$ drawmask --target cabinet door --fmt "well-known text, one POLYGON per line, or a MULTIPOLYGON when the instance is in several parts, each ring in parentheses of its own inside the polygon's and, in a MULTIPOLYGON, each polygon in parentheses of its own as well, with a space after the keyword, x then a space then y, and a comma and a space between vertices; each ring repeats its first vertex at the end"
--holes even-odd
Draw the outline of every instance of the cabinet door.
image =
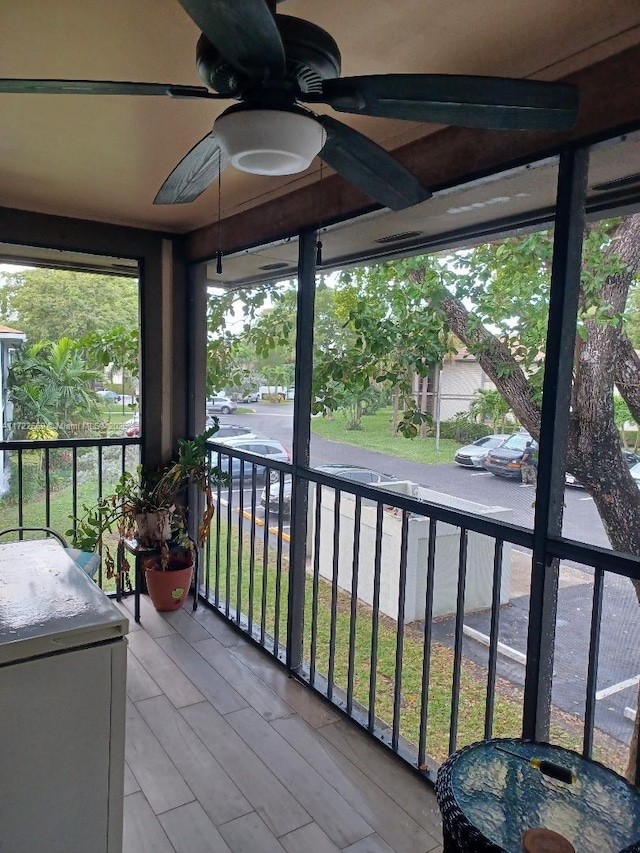
POLYGON ((108 850, 109 794, 111 769, 110 744, 112 717, 112 643, 6 666, 0 669, 0 718, 2 722, 2 760, 0 766, 0 850, 10 853, 33 853, 40 850, 49 853, 98 853, 108 850))

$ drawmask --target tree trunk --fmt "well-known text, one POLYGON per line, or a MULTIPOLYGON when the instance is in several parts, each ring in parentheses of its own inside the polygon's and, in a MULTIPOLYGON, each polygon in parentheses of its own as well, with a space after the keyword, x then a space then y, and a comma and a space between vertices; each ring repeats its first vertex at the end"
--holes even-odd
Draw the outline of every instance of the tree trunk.
MULTIPOLYGON (((426 415, 428 406, 428 377, 423 377, 421 381, 420 412, 426 415)), ((425 438, 427 433, 427 423, 422 421, 420 428, 420 437, 425 438)))
MULTIPOLYGON (((567 468, 577 477, 594 500, 612 548, 623 553, 640 555, 640 491, 631 476, 621 454, 619 434, 614 422, 613 387, 615 382, 635 419, 640 423, 640 360, 615 318, 624 312, 630 283, 640 267, 640 214, 624 220, 614 234, 608 251, 622 261, 623 271, 607 276, 598 295, 600 319, 586 321, 587 337, 576 341, 574 376, 568 441, 567 468), (614 321, 608 323, 603 315, 603 306, 609 306, 605 313, 614 321)), ((508 402, 519 420, 535 437, 539 437, 540 413, 527 378, 508 348, 479 323, 472 323, 466 307, 443 289, 440 303, 452 330, 478 358, 482 367, 508 402)), ((626 776, 634 781, 640 731, 640 693, 626 776)), ((632 581, 637 598, 640 604, 640 582, 632 581)), ((420 270, 409 273, 416 282, 421 279, 420 270)), ((583 309, 586 303, 586 295, 582 292, 580 302, 583 309)))
POLYGON ((640 385, 637 380, 640 375, 640 358, 626 335, 621 333, 619 339, 615 367, 615 382, 619 392, 625 401, 636 423, 640 424, 640 385))

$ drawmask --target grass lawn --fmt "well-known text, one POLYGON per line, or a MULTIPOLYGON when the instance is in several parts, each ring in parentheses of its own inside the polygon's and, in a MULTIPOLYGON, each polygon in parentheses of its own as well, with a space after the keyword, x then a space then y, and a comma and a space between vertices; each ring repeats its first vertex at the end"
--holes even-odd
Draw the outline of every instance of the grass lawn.
MULTIPOLYGON (((288 563, 283 558, 278 578, 276 553, 270 550, 266 574, 263 570, 263 527, 256 527, 254 561, 252 622, 259 626, 262 616, 262 597, 264 592, 264 630, 271 639, 277 631, 280 645, 286 645, 288 563)), ((440 763, 448 754, 452 695, 453 651, 444 645, 434 642, 431 647, 426 752, 440 763)), ((407 625, 401 652, 403 656, 400 714, 400 736, 416 746, 419 740, 423 661, 423 633, 417 626, 407 625)), ((241 556, 237 529, 228 540, 223 516, 217 550, 220 575, 219 595, 226 600, 228 567, 229 604, 249 616, 251 542, 249 534, 249 522, 245 520, 241 556)), ((463 659, 462 666, 457 741, 458 747, 483 739, 487 681, 487 669, 463 659)), ((312 623, 316 623, 316 671, 326 677, 328 673, 332 617, 332 585, 320 577, 318 581, 318 604, 313 608, 313 576, 308 572, 305 588, 304 659, 310 662, 312 623)), ((381 615, 379 619, 376 676, 375 714, 381 724, 391 725, 393 721, 397 627, 392 619, 381 615)), ((353 701, 365 712, 369 705, 371 659, 372 608, 360 601, 356 606, 353 701)), ((493 737, 519 737, 521 733, 523 696, 521 689, 498 677, 493 718, 493 737)), ((334 691, 346 693, 348 680, 351 607, 349 593, 338 591, 335 609, 334 691)), ((550 739, 554 743, 580 751, 582 740, 582 724, 578 717, 554 710, 550 739)), ((613 738, 596 731, 594 757, 619 772, 624 772, 627 749, 613 738)), ((209 574, 212 595, 215 585, 216 547, 212 544, 209 574)), ((266 647, 273 651, 273 641, 266 640, 266 647)))
POLYGON ((459 444, 451 439, 440 439, 438 451, 434 437, 407 439, 401 435, 395 436, 391 435, 392 410, 388 408, 380 410, 374 415, 364 416, 361 421, 362 430, 347 430, 348 416, 343 413, 337 413, 331 421, 324 417, 313 418, 311 422, 312 432, 326 439, 348 444, 425 464, 434 464, 452 462, 459 444))

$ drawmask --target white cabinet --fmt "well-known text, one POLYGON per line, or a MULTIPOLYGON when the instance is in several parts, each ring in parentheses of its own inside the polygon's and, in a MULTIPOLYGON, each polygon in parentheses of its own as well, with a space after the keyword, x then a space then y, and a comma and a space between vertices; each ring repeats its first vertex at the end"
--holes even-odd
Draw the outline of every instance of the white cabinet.
POLYGON ((0 758, 0 852, 14 853, 120 853, 122 846, 126 648, 127 620, 85 574, 74 565, 57 543, 48 540, 0 546, 0 758))

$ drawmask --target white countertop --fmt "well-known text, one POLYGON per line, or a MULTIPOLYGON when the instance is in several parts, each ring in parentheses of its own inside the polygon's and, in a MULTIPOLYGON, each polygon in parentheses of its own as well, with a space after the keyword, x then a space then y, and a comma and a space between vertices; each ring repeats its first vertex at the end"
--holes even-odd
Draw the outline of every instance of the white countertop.
POLYGON ((52 653, 123 637, 128 631, 128 621, 102 591, 71 559, 55 539, 44 539, 4 544, 0 544, 0 665, 52 653))

